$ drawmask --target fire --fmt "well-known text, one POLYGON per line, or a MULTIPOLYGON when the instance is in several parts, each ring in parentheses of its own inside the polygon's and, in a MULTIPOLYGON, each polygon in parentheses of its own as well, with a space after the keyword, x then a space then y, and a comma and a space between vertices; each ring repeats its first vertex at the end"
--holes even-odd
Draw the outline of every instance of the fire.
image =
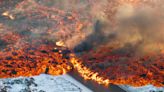
POLYGON ((117 48, 108 49, 112 47, 105 48, 107 47, 100 47, 99 50, 95 51, 92 51, 86 54, 85 53, 81 59, 76 58, 72 58, 72 60, 71 61, 74 67, 80 74, 82 76, 86 79, 93 80, 101 84, 105 84, 106 85, 112 83, 112 84, 123 85, 123 84, 127 85, 138 86, 143 86, 148 84, 152 84, 159 87, 163 86, 164 75, 163 68, 164 67, 163 58, 164 58, 162 53, 159 55, 155 54, 151 54, 146 56, 140 57, 131 57, 127 55, 120 55, 114 54, 109 55, 106 53, 112 53, 110 52, 117 48))
MULTIPOLYGON (((19 27, 17 28, 12 23, 10 27, 5 26, 5 23, 0 25, 0 43, 3 43, 0 46, 0 78, 16 77, 21 76, 29 76, 38 75, 44 73, 54 75, 59 75, 67 73, 73 69, 74 67, 82 77, 87 80, 93 80, 101 84, 108 86, 110 83, 115 84, 123 84, 137 86, 141 86, 149 84, 152 84, 156 86, 164 86, 164 73, 163 69, 164 65, 164 54, 163 45, 164 44, 160 45, 161 53, 157 54, 151 54, 141 57, 135 57, 131 52, 120 56, 120 53, 112 54, 115 50, 119 49, 118 45, 103 47, 98 47, 96 51, 92 50, 86 53, 80 57, 75 56, 76 53, 71 53, 71 51, 66 48, 66 44, 70 44, 74 43, 74 40, 72 41, 73 38, 78 40, 80 38, 86 38, 80 33, 84 33, 91 27, 89 26, 87 30, 88 24, 92 26, 91 16, 86 14, 82 15, 75 12, 67 12, 54 7, 45 6, 33 0, 25 0, 20 3, 12 10, 13 14, 12 14, 8 11, 3 12, 2 15, 11 19, 11 20, 15 20, 14 14, 19 16, 15 16, 23 22, 15 25, 19 27), (56 41, 56 37, 59 41, 54 44, 54 38, 56 41), (40 22, 45 22, 46 19, 46 23, 44 25, 40 22), (38 24, 39 26, 35 25, 38 24), (72 36, 77 35, 74 37, 72 36)), ((116 1, 112 0, 108 0, 109 2, 108 9, 106 10, 109 20, 113 20, 110 22, 114 24, 115 20, 113 17, 117 11, 117 9, 121 4, 126 2, 131 4, 136 5, 141 1, 139 0, 118 0, 116 1)), ((128 13, 132 13, 131 9, 128 13)))
POLYGON ((94 72, 90 70, 90 69, 85 66, 80 62, 79 61, 77 58, 73 57, 74 58, 71 58, 70 62, 72 63, 74 68, 77 69, 78 73, 80 73, 81 76, 86 80, 93 80, 99 83, 100 84, 102 84, 108 86, 110 82, 109 79, 106 79, 100 76, 98 72, 94 72))
POLYGON ((63 50, 65 50, 66 49, 61 49, 52 43, 46 43, 48 42, 44 39, 36 39, 31 41, 33 42, 29 43, 19 39, 29 39, 29 37, 25 35, 23 37, 23 35, 16 32, 13 32, 11 29, 4 25, 1 25, 0 38, 0 78, 6 78, 22 76, 27 76, 38 75, 42 73, 44 73, 54 75, 59 75, 64 74, 70 71, 72 68, 68 58, 66 58, 66 54, 62 54, 63 50))
MULTIPOLYGON (((24 76, 28 76, 37 75, 43 73, 54 75, 59 75, 64 74, 71 70, 71 66, 68 64, 68 60, 66 59, 62 59, 62 55, 58 54, 60 53, 55 51, 56 50, 50 49, 52 50, 51 52, 46 50, 44 45, 41 45, 44 47, 35 48, 31 48, 31 51, 30 48, 27 54, 26 49, 28 49, 29 48, 25 48, 17 50, 16 50, 13 48, 12 47, 10 51, 6 51, 5 53, 1 52, 0 53, 2 55, 6 54, 5 55, 0 57, 1 61, 0 68, 0 77, 3 78, 11 77, 24 76)), ((50 46, 45 46, 51 48, 53 48, 50 46)))
POLYGON ((9 2, 10 3, 16 3, 13 7, 9 9, 5 9, 5 11, 1 15, 5 17, 9 18, 15 22, 16 22, 16 27, 12 22, 10 26, 5 26, 9 24, 3 22, 0 26, 0 44, 2 44, 0 47, 0 72, 0 78, 4 78, 22 76, 28 76, 37 75, 43 73, 55 75, 59 75, 64 74, 68 72, 72 69, 71 65, 69 61, 69 57, 67 55, 70 51, 64 48, 65 44, 64 40, 67 39, 68 35, 69 34, 63 31, 66 31, 71 32, 70 36, 72 36, 76 30, 80 31, 84 29, 81 28, 84 26, 79 17, 78 14, 72 12, 68 12, 60 9, 56 7, 49 7, 45 5, 42 5, 36 1, 32 0, 24 0, 17 3, 17 1, 9 2), (54 45, 54 41, 50 43, 50 39, 52 41, 51 37, 54 39, 61 39, 55 44, 54 45), (30 23, 33 23, 39 24, 41 23, 36 21, 44 21, 44 25, 34 25, 30 23), (15 16, 13 15, 17 15, 18 20, 14 20, 15 16), (20 18, 23 23, 21 23, 17 22, 20 18), (62 33, 58 35, 57 31, 55 30, 59 30, 59 34, 60 32, 62 33), (37 37, 37 35, 41 36, 42 37, 37 37), (43 35, 45 34, 49 35, 47 36, 43 35), (34 39, 30 37, 34 37, 36 39, 34 39), (45 22, 46 19, 46 24, 45 22))
POLYGON ((55 45, 62 47, 66 46, 65 45, 63 41, 59 41, 55 43, 57 44, 55 45))
MULTIPOLYGON (((76 55, 71 55, 72 58, 70 60, 73 66, 82 77, 86 80, 91 80, 95 81, 100 84, 102 84, 106 86, 108 86, 110 83, 120 85, 124 84, 129 85, 137 86, 141 86, 149 84, 152 84, 159 87, 163 86, 164 84, 162 84, 163 79, 162 77, 164 73, 162 70, 160 73, 161 74, 154 75, 154 72, 157 72, 157 69, 159 72, 159 70, 151 65, 150 64, 150 68, 154 68, 148 70, 144 67, 139 65, 135 62, 133 61, 135 63, 128 63, 134 65, 131 68, 138 66, 138 68, 141 68, 141 72, 140 69, 136 70, 131 70, 130 67, 126 68, 130 70, 126 71, 120 69, 122 69, 121 65, 123 64, 117 65, 116 66, 118 67, 112 67, 104 71, 105 70, 99 70, 98 67, 96 67, 93 69, 91 69, 93 64, 92 65, 88 62, 90 61, 83 61, 75 56, 76 55), (128 71, 130 72, 133 71, 134 75, 131 72, 131 75, 128 74, 128 71), (120 74, 125 72, 127 74, 122 76, 122 74, 120 74), (110 72, 114 72, 112 73, 109 74, 111 75, 106 75, 110 72), (146 72, 147 70, 147 74, 141 74, 145 72, 146 72), (88 65, 86 65, 85 62, 88 63, 90 64, 88 65), (130 77, 124 78, 126 75, 130 77), (86 66, 90 66, 91 67, 86 67, 86 66), (155 69, 156 69, 156 71, 152 70, 155 69), (161 81, 161 83, 159 82, 157 81, 161 81), (94 71, 97 70, 99 71, 94 71), (139 76, 137 75, 140 74, 139 76), (114 78, 109 78, 112 77, 114 78), (152 78, 154 77, 155 79, 152 78), (147 79, 146 77, 147 75, 147 79), (135 81, 136 80, 138 81, 135 81)), ((159 61, 156 61, 156 63, 158 63, 162 65, 163 65, 163 63, 159 61)), ((99 61, 99 63, 103 62, 104 61, 99 61)), ((110 58, 115 57, 115 58, 117 57, 113 56, 110 58)), ((147 58, 145 57, 145 59, 149 59, 147 58)), ((93 62, 97 62, 97 59, 96 61, 93 62)), ((155 65, 158 66, 158 64, 155 65)), ((96 58, 98 58, 97 56, 96 58)), ((140 62, 139 60, 138 62, 140 62)))
POLYGON ((9 13, 9 11, 6 11, 2 13, 2 17, 3 16, 10 18, 12 20, 16 19, 15 18, 12 14, 9 13))

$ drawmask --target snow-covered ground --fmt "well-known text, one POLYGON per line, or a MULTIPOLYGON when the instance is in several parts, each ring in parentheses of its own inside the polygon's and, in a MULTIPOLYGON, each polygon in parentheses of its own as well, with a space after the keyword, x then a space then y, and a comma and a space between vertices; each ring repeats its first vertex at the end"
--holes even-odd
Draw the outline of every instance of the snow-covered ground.
POLYGON ((119 86, 126 91, 129 92, 164 92, 164 87, 162 87, 158 88, 153 86, 154 85, 149 85, 141 87, 135 87, 123 85, 119 86))
POLYGON ((94 92, 92 91, 74 79, 68 75, 56 76, 54 76, 42 74, 41 75, 28 78, 21 77, 17 78, 7 79, 0 79, 0 92, 94 92))
MULTIPOLYGON (((38 76, 28 77, 11 78, 5 79, 0 79, 0 92, 93 92, 93 91, 86 87, 82 84, 70 76, 66 74, 66 75, 57 76, 53 76, 44 74, 42 74, 38 76)), ((120 87, 126 91, 129 92, 164 92, 164 87, 158 88, 155 87, 151 85, 149 85, 142 87, 134 87, 122 85, 118 87, 120 87)))

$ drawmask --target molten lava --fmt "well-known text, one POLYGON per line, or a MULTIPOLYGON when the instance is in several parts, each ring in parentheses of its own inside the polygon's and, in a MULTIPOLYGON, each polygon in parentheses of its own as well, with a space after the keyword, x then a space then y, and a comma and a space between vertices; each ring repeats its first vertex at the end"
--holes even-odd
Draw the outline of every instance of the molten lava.
MULTIPOLYGON (((17 36, 11 33, 2 35, 1 38, 6 38, 4 39, 5 40, 1 39, 2 44, 7 43, 5 47, 0 51, 0 73, 0 77, 3 78, 14 77, 23 76, 27 76, 38 75, 42 73, 50 74, 55 75, 59 75, 64 74, 71 70, 71 66, 68 59, 63 56, 62 52, 60 52, 60 49, 53 47, 58 47, 54 45, 49 43, 46 41, 42 40, 38 40, 35 42, 27 43, 21 42, 18 44, 24 46, 18 48, 17 46, 15 47, 14 48, 13 43, 8 43, 11 42, 15 42, 18 38, 19 40, 19 36, 17 36), (42 44, 37 44, 40 42, 42 44), (12 40, 9 38, 13 38, 12 40)), ((63 50, 64 52, 64 49, 63 50)))
MULTIPOLYGON (((72 69, 76 69, 83 78, 87 80, 93 80, 101 84, 107 85, 112 84, 123 84, 135 86, 141 86, 145 85, 150 84, 161 87, 164 86, 164 49, 159 53, 153 53, 149 54, 139 57, 135 56, 134 53, 130 52, 123 54, 118 53, 119 46, 116 44, 102 46, 97 46, 95 51, 94 47, 89 52, 83 53, 78 57, 70 50, 67 47, 74 45, 77 41, 84 40, 85 36, 85 32, 87 33, 89 28, 93 27, 92 18, 93 16, 88 15, 88 12, 84 12, 87 14, 79 14, 79 11, 82 12, 84 11, 73 10, 69 11, 64 10, 51 6, 47 6, 40 3, 34 0, 25 0, 15 5, 14 9, 10 8, 2 12, 1 16, 4 21, 0 23, 0 78, 5 78, 23 76, 27 76, 38 75, 44 73, 54 75, 59 75, 64 74, 72 70, 72 69)), ((119 0, 121 1, 108 0, 109 6, 106 10, 108 18, 112 21, 113 27, 117 24, 113 16, 117 11, 116 7, 123 3, 128 2, 134 5, 134 6, 138 4, 140 0, 119 0)), ((92 1, 92 6, 95 0, 85 0, 89 3, 92 1)), ((159 47, 163 49, 163 44, 159 47)), ((145 2, 148 0, 144 0, 145 2)))
POLYGON ((163 83, 164 77, 164 54, 151 54, 146 56, 140 57, 134 57, 130 55, 131 53, 126 54, 124 55, 112 54, 114 50, 114 46, 111 50, 110 48, 112 47, 100 47, 99 50, 96 51, 92 51, 87 54, 83 55, 82 59, 81 60, 77 59, 72 59, 72 62, 74 66, 78 71, 85 79, 89 79, 94 80, 101 84, 105 84, 105 85, 110 83, 115 84, 123 84, 137 86, 141 86, 149 84, 152 84, 159 87, 164 85, 164 81, 163 83))

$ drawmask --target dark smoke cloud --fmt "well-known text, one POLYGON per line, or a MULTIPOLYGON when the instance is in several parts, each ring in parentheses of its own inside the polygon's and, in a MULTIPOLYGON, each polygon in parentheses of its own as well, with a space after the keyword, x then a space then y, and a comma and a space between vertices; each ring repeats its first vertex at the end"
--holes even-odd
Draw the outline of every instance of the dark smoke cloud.
POLYGON ((92 34, 85 38, 86 40, 83 41, 74 48, 74 51, 77 52, 88 51, 92 49, 93 47, 94 49, 94 46, 102 45, 102 44, 110 42, 110 40, 111 40, 115 38, 115 34, 110 34, 106 36, 105 35, 103 31, 101 30, 103 30, 103 26, 105 26, 98 20, 97 20, 94 26, 94 30, 92 34))

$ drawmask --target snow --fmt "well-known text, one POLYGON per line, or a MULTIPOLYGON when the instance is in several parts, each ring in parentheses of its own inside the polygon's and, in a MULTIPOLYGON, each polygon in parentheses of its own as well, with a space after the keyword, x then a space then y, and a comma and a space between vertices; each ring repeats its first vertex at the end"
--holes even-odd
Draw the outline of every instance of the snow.
MULTIPOLYGON (((69 75, 54 76, 50 75, 42 74, 41 75, 29 77, 22 77, 14 78, 0 79, 0 92, 93 92, 93 91, 89 89, 79 82, 73 78, 69 75)), ((128 92, 164 92, 164 87, 158 88, 151 85, 149 85, 141 87, 134 87, 126 85, 120 85, 121 88, 128 92)))
POLYGON ((148 85, 140 87, 134 87, 126 85, 121 85, 120 87, 128 92, 164 92, 164 87, 156 87, 152 85, 148 85))
POLYGON ((25 77, 13 78, 4 79, 0 79, 0 92, 6 91, 9 92, 94 92, 92 91, 83 85, 79 82, 72 78, 71 76, 67 75, 58 76, 54 76, 43 74, 42 74, 38 76, 28 77, 30 78, 25 77))

